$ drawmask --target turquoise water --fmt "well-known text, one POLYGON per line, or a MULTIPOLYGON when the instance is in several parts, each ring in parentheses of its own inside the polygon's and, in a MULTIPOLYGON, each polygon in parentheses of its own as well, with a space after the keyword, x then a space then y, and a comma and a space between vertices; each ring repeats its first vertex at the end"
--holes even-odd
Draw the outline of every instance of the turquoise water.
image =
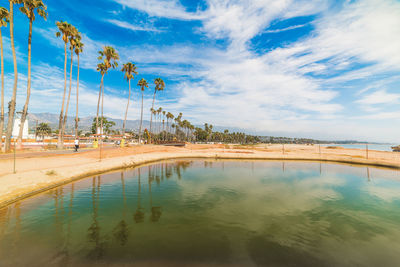
POLYGON ((87 178, 22 201, 0 210, 0 266, 179 266, 206 265, 269 266, 400 266, 400 172, 391 170, 322 163, 247 161, 219 161, 185 160, 181 161, 169 161, 125 171, 87 178))
MULTIPOLYGON (((392 144, 368 144, 368 148, 369 150, 386 151, 392 151, 392 147, 398 145, 392 144)), ((361 149, 365 150, 366 149, 366 145, 364 144, 329 144, 320 146, 339 146, 344 148, 361 149)))

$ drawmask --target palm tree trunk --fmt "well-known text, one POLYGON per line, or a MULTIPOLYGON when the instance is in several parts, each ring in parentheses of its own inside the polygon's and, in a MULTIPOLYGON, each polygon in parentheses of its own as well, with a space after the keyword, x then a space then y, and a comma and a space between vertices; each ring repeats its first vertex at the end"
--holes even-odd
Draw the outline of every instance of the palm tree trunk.
POLYGON ((131 93, 131 81, 130 79, 128 80, 129 86, 128 100, 127 105, 125 115, 123 126, 123 137, 125 134, 126 123, 128 111, 130 99, 131 93))
POLYGON ((10 1, 9 19, 10 21, 10 39, 12 50, 13 57, 14 73, 14 81, 13 92, 11 100, 9 103, 9 111, 8 118, 6 135, 5 152, 10 152, 11 148, 11 139, 14 123, 14 118, 16 103, 17 86, 18 78, 17 62, 14 41, 14 36, 13 7, 13 1, 10 1))
POLYGON ((143 113, 143 90, 142 92, 142 96, 141 111, 141 118, 140 122, 139 135, 139 144, 141 144, 141 137, 142 129, 143 113))
POLYGON ((103 133, 104 135, 103 127, 103 123, 104 115, 103 111, 104 101, 104 84, 102 87, 102 91, 101 108, 101 122, 100 131, 101 137, 100 135, 101 144, 101 148, 103 144, 103 133))
POLYGON ((162 116, 160 112, 159 117, 159 122, 158 129, 160 136, 160 140, 161 138, 161 118, 162 116))
POLYGON ((167 138, 165 139, 168 139, 169 127, 169 119, 167 116, 167 121, 166 134, 167 132, 166 136, 167 138))
POLYGON ((97 107, 96 124, 96 134, 98 134, 99 124, 98 120, 99 114, 99 109, 100 105, 101 95, 103 84, 104 75, 103 73, 101 80, 101 82, 99 92, 97 107))
POLYGON ((64 137, 66 125, 68 115, 69 105, 72 88, 72 80, 73 62, 73 49, 71 49, 71 53, 70 68, 70 74, 69 89, 67 101, 65 113, 63 120, 62 134, 64 137))
POLYGON ((65 54, 64 67, 64 90, 62 103, 61 110, 59 118, 59 128, 58 143, 57 145, 59 149, 62 149, 64 144, 63 143, 63 136, 62 127, 64 110, 64 106, 66 93, 67 83, 67 43, 65 42, 64 50, 65 54))
POLYGON ((18 148, 22 148, 22 138, 24 126, 27 115, 28 107, 30 98, 31 88, 31 51, 32 31, 32 26, 33 22, 31 18, 30 20, 29 27, 28 48, 28 69, 27 94, 26 99, 21 118, 20 125, 19 133, 17 142, 18 148))
POLYGON ((79 56, 79 52, 77 55, 77 81, 76 98, 76 110, 75 127, 75 138, 79 137, 78 136, 78 125, 79 119, 78 115, 79 107, 78 102, 79 104, 79 71, 80 65, 79 56))
MULTIPOLYGON (((151 114, 150 127, 150 133, 149 131, 150 136, 150 140, 151 142, 152 127, 152 120, 153 114, 151 110, 151 114)), ((154 93, 152 105, 152 110, 154 109, 154 105, 156 93, 156 89, 154 92, 154 93)))
POLYGON ((162 122, 163 126, 163 132, 162 130, 163 136, 163 141, 165 141, 165 129, 164 131, 165 127, 165 122, 164 118, 162 122))
POLYGON ((0 40, 1 60, 1 105, 0 124, 0 152, 4 151, 3 150, 3 148, 2 144, 3 144, 2 140, 3 136, 4 120, 4 61, 3 46, 2 37, 1 26, 0 28, 0 40))

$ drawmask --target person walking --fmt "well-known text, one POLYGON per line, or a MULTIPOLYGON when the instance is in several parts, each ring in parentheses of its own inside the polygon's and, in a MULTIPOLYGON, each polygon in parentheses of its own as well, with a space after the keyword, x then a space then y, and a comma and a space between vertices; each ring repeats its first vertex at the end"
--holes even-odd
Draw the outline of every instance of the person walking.
POLYGON ((75 145, 75 152, 78 152, 79 146, 79 140, 80 139, 76 138, 74 143, 75 145))

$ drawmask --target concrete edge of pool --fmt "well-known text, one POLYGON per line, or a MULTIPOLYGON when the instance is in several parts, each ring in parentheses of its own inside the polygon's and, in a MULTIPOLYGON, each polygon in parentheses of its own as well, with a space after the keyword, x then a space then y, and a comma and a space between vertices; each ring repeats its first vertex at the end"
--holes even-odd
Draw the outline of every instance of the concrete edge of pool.
POLYGON ((209 159, 232 160, 247 160, 294 161, 303 161, 324 162, 355 165, 387 168, 394 169, 400 169, 399 163, 395 162, 381 162, 378 160, 370 160, 363 158, 346 158, 335 155, 327 155, 323 158, 315 157, 313 154, 308 157, 294 155, 275 157, 268 156, 261 153, 252 154, 203 152, 191 152, 187 153, 155 153, 143 154, 120 157, 120 158, 105 159, 101 162, 97 162, 74 167, 69 166, 55 169, 53 175, 49 175, 48 170, 32 171, 18 174, 11 174, 0 178, 7 187, 0 191, 0 208, 3 208, 13 203, 21 200, 69 183, 92 176, 128 168, 132 168, 147 164, 165 160, 184 159, 209 159), (20 179, 24 179, 23 183, 20 179))

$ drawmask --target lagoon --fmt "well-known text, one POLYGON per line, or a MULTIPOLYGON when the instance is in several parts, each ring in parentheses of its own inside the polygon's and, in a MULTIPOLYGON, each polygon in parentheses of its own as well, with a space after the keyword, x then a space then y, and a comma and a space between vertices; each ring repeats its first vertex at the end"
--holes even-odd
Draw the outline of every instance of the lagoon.
POLYGON ((327 163, 288 161, 241 161, 177 160, 157 163, 136 168, 87 178, 46 192, 14 204, 0 210, 0 266, 86 266, 111 265, 115 266, 140 265, 184 266, 188 265, 309 266, 398 266, 400 262, 400 172, 392 170, 327 163))

